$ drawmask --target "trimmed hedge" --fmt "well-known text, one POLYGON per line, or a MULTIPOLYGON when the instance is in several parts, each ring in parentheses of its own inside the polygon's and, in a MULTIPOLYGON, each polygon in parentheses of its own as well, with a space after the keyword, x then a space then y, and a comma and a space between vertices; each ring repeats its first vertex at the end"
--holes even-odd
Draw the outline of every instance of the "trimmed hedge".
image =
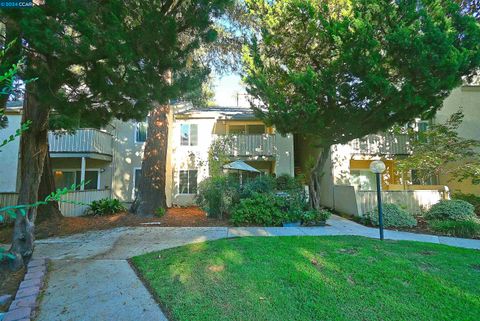
MULTIPOLYGON (((417 221, 414 216, 397 205, 395 204, 383 204, 383 219, 384 227, 414 227, 417 225, 417 221)), ((378 212, 378 208, 365 214, 367 220, 373 225, 377 226, 379 225, 378 212)))
POLYGON ((443 220, 462 221, 466 221, 475 218, 474 207, 473 205, 465 201, 461 200, 443 200, 432 206, 425 216, 426 220, 443 220))

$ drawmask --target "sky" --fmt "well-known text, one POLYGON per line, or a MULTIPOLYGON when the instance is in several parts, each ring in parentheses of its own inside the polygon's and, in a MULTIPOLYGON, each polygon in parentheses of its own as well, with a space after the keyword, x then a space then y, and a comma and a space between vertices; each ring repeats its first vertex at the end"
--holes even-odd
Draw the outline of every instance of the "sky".
POLYGON ((229 107, 233 106, 237 106, 237 93, 239 98, 238 101, 238 105, 244 107, 249 106, 248 102, 245 98, 246 91, 244 85, 242 85, 240 75, 236 74, 231 74, 221 77, 216 75, 214 82, 215 99, 215 104, 219 106, 225 106, 229 107))

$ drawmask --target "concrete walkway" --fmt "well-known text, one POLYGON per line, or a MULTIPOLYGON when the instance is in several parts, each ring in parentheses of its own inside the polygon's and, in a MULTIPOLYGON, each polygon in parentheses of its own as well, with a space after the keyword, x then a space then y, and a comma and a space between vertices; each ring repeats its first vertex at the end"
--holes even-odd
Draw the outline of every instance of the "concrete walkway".
MULTIPOLYGON (((320 236, 333 235, 355 235, 378 238, 378 230, 366 227, 334 215, 327 223, 331 226, 321 227, 278 228, 258 228, 254 227, 242 228, 214 227, 184 228, 162 227, 142 227, 120 228, 103 231, 96 231, 59 238, 53 238, 37 241, 34 257, 47 257, 51 259, 50 271, 47 286, 41 302, 38 321, 75 321, 94 320, 99 321, 166 320, 166 318, 147 290, 125 260, 133 256, 186 244, 231 237, 256 236, 279 236, 302 235, 320 236)), ((472 240, 385 230, 386 239, 420 241, 476 249, 480 249, 480 240, 472 240)))

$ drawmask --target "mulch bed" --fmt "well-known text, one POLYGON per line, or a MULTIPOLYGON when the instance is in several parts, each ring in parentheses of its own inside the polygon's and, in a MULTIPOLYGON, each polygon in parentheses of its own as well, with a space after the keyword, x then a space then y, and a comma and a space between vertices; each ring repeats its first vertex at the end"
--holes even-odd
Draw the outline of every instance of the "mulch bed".
MULTIPOLYGON (((14 297, 20 284, 24 277, 25 273, 25 269, 23 268, 19 270, 14 272, 10 271, 0 270, 0 295, 10 295, 14 297)), ((8 306, 10 305, 10 301, 4 305, 0 305, 0 312, 4 312, 8 310, 8 306)))
MULTIPOLYGON (((209 218, 206 216, 205 212, 197 207, 188 207, 184 208, 170 208, 164 216, 160 218, 156 217, 141 217, 127 213, 121 213, 105 216, 69 217, 63 217, 62 219, 49 222, 43 222, 36 226, 36 238, 39 239, 57 236, 62 236, 74 234, 92 230, 101 230, 127 226, 142 226, 142 223, 149 223, 156 222, 160 224, 150 225, 151 226, 166 227, 191 227, 214 226, 228 226, 229 221, 209 218)), ((13 227, 4 227, 0 229, 0 243, 11 243, 13 227)))

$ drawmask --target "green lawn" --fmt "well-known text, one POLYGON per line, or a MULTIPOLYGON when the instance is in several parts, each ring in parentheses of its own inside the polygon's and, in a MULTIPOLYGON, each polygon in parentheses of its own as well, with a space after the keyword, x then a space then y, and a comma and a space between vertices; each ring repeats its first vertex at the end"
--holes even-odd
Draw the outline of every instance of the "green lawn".
POLYGON ((165 250, 132 258, 133 263, 156 295, 163 308, 172 320, 274 320, 278 321, 305 320, 480 320, 480 252, 438 245, 403 241, 381 241, 358 237, 300 237, 242 238, 214 241, 165 250))

